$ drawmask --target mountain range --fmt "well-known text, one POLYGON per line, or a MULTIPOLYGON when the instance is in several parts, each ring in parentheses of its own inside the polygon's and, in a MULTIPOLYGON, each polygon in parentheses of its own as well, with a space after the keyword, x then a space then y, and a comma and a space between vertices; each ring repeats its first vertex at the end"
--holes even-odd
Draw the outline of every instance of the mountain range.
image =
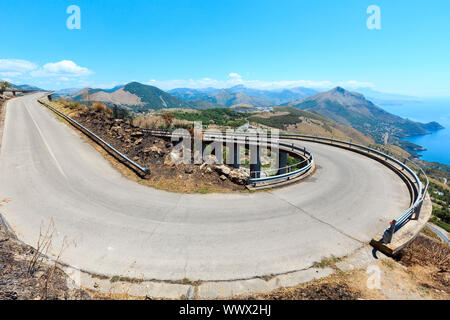
MULTIPOLYGON (((208 88, 202 89, 178 88, 166 92, 156 87, 135 82, 121 86, 117 86, 111 89, 95 89, 87 88, 64 97, 81 101, 98 101, 110 104, 117 104, 128 107, 137 112, 173 108, 204 109, 230 107, 243 107, 250 106, 258 108, 280 105, 288 106, 322 115, 342 125, 351 127, 373 137, 376 142, 395 141, 407 136, 426 134, 433 130, 442 128, 437 122, 420 123, 394 115, 382 109, 360 93, 349 91, 339 87, 323 92, 301 87, 281 90, 264 90, 248 88, 240 85, 225 89, 208 88)), ((369 94, 376 95, 381 98, 390 96, 368 89, 369 94)), ((391 98, 399 98, 399 96, 390 95, 391 98)))
POLYGON ((230 107, 236 105, 249 105, 259 107, 264 107, 278 105, 297 99, 299 99, 307 97, 317 93, 317 91, 312 89, 300 87, 290 89, 272 90, 264 90, 249 88, 242 85, 238 85, 225 89, 219 89, 209 88, 201 89, 179 88, 170 90, 167 92, 185 101, 194 101, 198 100, 207 101, 224 106, 230 107))
POLYGON ((203 109, 223 107, 229 107, 238 105, 264 107, 276 105, 296 99, 300 99, 317 93, 316 90, 300 87, 291 89, 275 90, 262 90, 247 88, 241 85, 225 89, 207 88, 201 89, 179 88, 165 92, 156 87, 135 82, 121 86, 117 86, 111 89, 100 89, 86 88, 75 92, 71 89, 62 90, 56 93, 66 98, 81 101, 98 101, 113 104, 118 104, 130 107, 137 111, 143 111, 146 109, 151 109, 156 110, 164 108, 186 108, 203 109))
POLYGON ((165 108, 194 108, 195 106, 176 97, 153 86, 146 85, 136 82, 132 82, 122 86, 117 86, 111 89, 98 89, 86 88, 68 95, 58 92, 56 93, 62 97, 78 101, 94 101, 103 102, 109 104, 116 104, 130 108, 137 112, 142 111, 146 111, 150 109, 157 110, 165 108))

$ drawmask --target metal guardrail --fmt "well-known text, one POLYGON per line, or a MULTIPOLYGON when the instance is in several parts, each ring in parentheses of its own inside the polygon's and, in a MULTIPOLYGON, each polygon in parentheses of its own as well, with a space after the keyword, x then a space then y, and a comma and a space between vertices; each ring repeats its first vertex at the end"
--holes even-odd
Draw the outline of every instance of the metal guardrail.
POLYGON ((120 161, 124 163, 139 175, 139 176, 144 177, 148 176, 150 173, 149 169, 138 164, 130 159, 125 155, 120 152, 97 135, 74 120, 50 105, 38 99, 38 102, 45 106, 58 115, 67 121, 72 125, 84 133, 104 148, 108 152, 118 159, 120 161))
MULTIPOLYGON (((415 188, 413 198, 413 204, 397 218, 390 223, 390 226, 385 229, 382 241, 385 243, 391 243, 394 233, 407 223, 415 213, 414 219, 418 219, 422 206, 424 200, 426 196, 429 185, 429 180, 422 168, 415 163, 405 158, 401 161, 389 155, 375 149, 358 144, 352 143, 352 141, 344 141, 332 138, 314 136, 297 134, 284 134, 282 133, 275 136, 280 139, 290 139, 322 143, 350 149, 378 157, 385 162, 390 161, 399 166, 401 171, 406 171, 412 178, 412 182, 406 175, 402 175, 411 182, 411 186, 415 188), (422 174, 425 180, 425 185, 423 185, 417 174, 405 164, 408 162, 417 167, 420 176, 422 174)), ((248 132, 246 133, 235 133, 236 136, 255 137, 259 134, 257 133, 248 132)), ((269 138, 270 134, 266 136, 269 138)))
POLYGON ((412 205, 396 219, 391 222, 389 227, 385 229, 382 241, 385 243, 390 243, 395 232, 399 230, 403 226, 411 219, 414 213, 415 215, 414 219, 418 219, 424 199, 425 199, 429 184, 428 178, 422 168, 405 157, 403 162, 389 155, 372 148, 350 142, 343 141, 331 138, 319 137, 304 135, 280 134, 279 138, 295 139, 332 144, 339 144, 360 150, 369 154, 378 156, 382 158, 386 161, 388 160, 394 163, 400 167, 402 171, 404 170, 410 174, 414 181, 412 181, 412 186, 416 188, 416 195, 412 205), (409 162, 418 168, 419 174, 423 174, 426 182, 424 186, 416 173, 405 164, 409 162))
MULTIPOLYGON (((408 159, 404 158, 403 162, 389 155, 375 149, 358 144, 353 143, 350 141, 344 141, 332 138, 295 134, 279 134, 276 138, 283 139, 290 139, 321 143, 333 145, 337 147, 343 147, 381 158, 384 161, 390 161, 399 166, 401 171, 405 171, 412 177, 412 181, 405 175, 406 178, 412 182, 411 184, 415 191, 413 195, 413 204, 397 218, 390 223, 390 226, 385 229, 382 241, 385 243, 391 243, 394 233, 396 232, 410 220, 412 219, 415 213, 415 220, 419 217, 422 205, 428 189, 429 183, 428 178, 422 168, 408 159), (405 164, 408 162, 416 166, 420 174, 422 174, 426 182, 424 186, 417 174, 405 164)), ((261 182, 285 178, 287 176, 279 175, 279 176, 260 178, 255 178, 256 182, 261 182)), ((235 133, 233 136, 246 138, 257 137, 257 133, 235 133)), ((301 169, 297 172, 286 175, 289 176, 301 173, 301 169)), ((306 172, 313 164, 309 164, 305 169, 306 172)), ((167 134, 171 131, 158 131, 167 134)), ((253 179, 248 181, 252 183, 253 179)), ((266 138, 270 138, 269 134, 266 138)), ((313 162, 313 158, 311 154, 312 160, 313 162)))
MULTIPOLYGON (((280 142, 277 144, 282 147, 286 147, 290 149, 290 152, 296 153, 300 156, 305 156, 306 158, 298 163, 292 166, 287 166, 282 168, 272 169, 275 170, 280 171, 283 169, 287 169, 294 166, 297 166, 306 162, 306 165, 296 170, 291 171, 283 174, 277 174, 273 176, 262 177, 256 178, 250 178, 249 181, 250 184, 261 183, 271 181, 275 181, 287 179, 297 176, 306 172, 310 170, 314 164, 314 158, 312 154, 304 148, 298 147, 292 144, 288 144, 280 142)), ((258 172, 265 172, 262 170, 258 172)))
MULTIPOLYGON (((304 148, 301 148, 291 144, 282 143, 277 140, 266 140, 266 146, 275 141, 277 146, 288 148, 291 153, 296 153, 301 157, 307 157, 299 163, 307 163, 305 166, 293 171, 268 177, 249 178, 248 183, 254 185, 271 181, 279 181, 286 180, 304 173, 311 169, 314 163, 314 158, 312 154, 304 148)), ((254 142, 255 143, 262 144, 260 140, 256 139, 249 139, 252 137, 244 136, 228 136, 226 135, 218 136, 206 133, 202 135, 203 141, 212 141, 212 140, 224 143, 228 142, 235 143, 241 143, 245 144, 254 142)), ((139 128, 143 131, 159 137, 174 137, 174 136, 191 138, 191 136, 180 133, 175 135, 173 131, 167 130, 155 130, 139 128)), ((285 169, 283 168, 279 168, 276 170, 285 169)))

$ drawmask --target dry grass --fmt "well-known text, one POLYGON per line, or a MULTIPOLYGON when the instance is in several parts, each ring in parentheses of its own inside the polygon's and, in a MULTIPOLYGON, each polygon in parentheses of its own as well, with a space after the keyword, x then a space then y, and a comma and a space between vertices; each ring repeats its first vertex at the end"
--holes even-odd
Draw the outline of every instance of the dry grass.
MULTIPOLYGON (((147 129, 158 129, 166 127, 167 125, 162 115, 147 115, 143 116, 140 116, 134 119, 134 124, 139 127, 147 129)), ((172 119, 171 125, 178 126, 183 126, 191 123, 191 122, 184 120, 176 119, 172 119)))
POLYGON ((402 250, 398 258, 401 263, 407 266, 415 265, 426 266, 433 266, 439 269, 440 272, 450 272, 450 247, 431 238, 424 236, 418 236, 413 242, 413 243, 402 250))
POLYGON ((268 293, 264 293, 238 296, 233 297, 232 299, 257 300, 355 300, 361 297, 361 293, 355 288, 350 285, 346 280, 346 278, 339 275, 333 275, 322 279, 300 284, 296 286, 287 288, 280 288, 268 293))
POLYGON ((334 269, 336 269, 336 263, 342 260, 344 258, 340 258, 332 256, 333 257, 329 257, 323 258, 320 262, 316 262, 311 266, 314 268, 326 268, 330 267, 334 269))
POLYGON ((111 112, 111 110, 107 108, 105 104, 97 102, 95 102, 94 104, 93 102, 92 108, 94 111, 99 112, 108 112, 108 109, 110 114, 111 112))

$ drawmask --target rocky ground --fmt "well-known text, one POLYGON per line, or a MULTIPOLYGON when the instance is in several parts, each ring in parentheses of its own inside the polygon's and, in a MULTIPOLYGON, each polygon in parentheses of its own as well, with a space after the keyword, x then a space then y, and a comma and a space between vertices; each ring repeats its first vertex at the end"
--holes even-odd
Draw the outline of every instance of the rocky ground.
POLYGON ((107 113, 90 110, 85 110, 71 115, 74 119, 109 143, 137 163, 150 169, 151 174, 146 184, 171 191, 193 193, 242 191, 246 190, 245 185, 249 176, 245 169, 234 169, 224 165, 217 165, 217 160, 213 155, 209 159, 211 164, 204 163, 197 165, 180 163, 181 154, 173 150, 173 144, 168 140, 152 136, 136 127, 121 119, 112 119, 107 113))
POLYGON ((74 287, 70 285, 71 281, 65 273, 52 262, 40 257, 39 253, 33 248, 24 244, 17 240, 13 234, 9 232, 0 216, 0 300, 46 300, 87 299, 91 296, 87 291, 74 287))

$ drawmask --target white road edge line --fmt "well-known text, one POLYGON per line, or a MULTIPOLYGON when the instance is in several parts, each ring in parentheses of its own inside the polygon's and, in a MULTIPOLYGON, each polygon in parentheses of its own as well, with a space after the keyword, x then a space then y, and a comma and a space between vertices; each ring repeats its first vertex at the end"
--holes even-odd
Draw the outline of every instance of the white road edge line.
POLYGON ((53 159, 57 167, 60 172, 64 177, 66 180, 68 179, 62 168, 60 164, 57 160, 56 157, 52 151, 46 139, 39 126, 28 109, 28 108, 25 104, 25 108, 30 117, 37 129, 39 134, 45 145, 50 155, 53 159))

